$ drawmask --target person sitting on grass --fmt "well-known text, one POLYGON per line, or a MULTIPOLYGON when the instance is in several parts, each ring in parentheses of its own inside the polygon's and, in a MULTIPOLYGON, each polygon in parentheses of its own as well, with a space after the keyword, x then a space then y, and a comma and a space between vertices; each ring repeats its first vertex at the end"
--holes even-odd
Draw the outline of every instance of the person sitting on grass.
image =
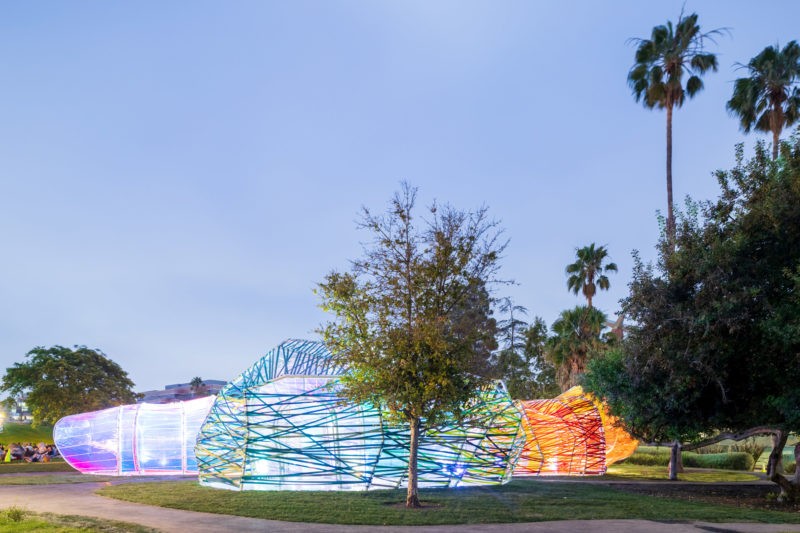
POLYGON ((16 443, 10 444, 5 457, 5 462, 10 462, 16 460, 22 460, 24 456, 25 451, 20 444, 16 443))
POLYGON ((42 455, 42 462, 45 463, 49 463, 52 458, 54 457, 53 452, 53 446, 52 444, 48 444, 48 445, 44 447, 44 452, 42 455))
POLYGON ((42 458, 42 457, 41 453, 40 455, 37 450, 32 450, 24 456, 24 460, 27 462, 41 462, 42 458))

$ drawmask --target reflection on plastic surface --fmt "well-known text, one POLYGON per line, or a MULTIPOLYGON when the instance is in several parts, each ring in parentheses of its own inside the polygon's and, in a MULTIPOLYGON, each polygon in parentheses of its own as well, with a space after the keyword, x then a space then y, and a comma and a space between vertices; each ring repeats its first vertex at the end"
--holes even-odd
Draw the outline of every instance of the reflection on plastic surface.
POLYGON ((194 452, 194 446, 197 433, 213 402, 215 397, 204 397, 189 401, 164 404, 140 404, 128 405, 64 417, 57 422, 54 428, 54 440, 61 454, 70 465, 83 473, 109 475, 151 475, 188 474, 197 473, 197 463, 194 452))

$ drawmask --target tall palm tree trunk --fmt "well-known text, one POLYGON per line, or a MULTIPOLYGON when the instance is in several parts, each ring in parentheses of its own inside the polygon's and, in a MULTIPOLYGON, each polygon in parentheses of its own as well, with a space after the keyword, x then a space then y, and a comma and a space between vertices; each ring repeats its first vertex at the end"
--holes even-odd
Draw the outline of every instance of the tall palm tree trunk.
POLYGON ((770 113, 770 126, 773 136, 772 157, 773 161, 777 160, 779 152, 779 136, 781 132, 780 112, 781 112, 780 106, 777 102, 773 102, 772 109, 770 113))
POLYGON ((780 132, 776 129, 773 129, 773 138, 772 157, 773 161, 777 160, 779 152, 779 136, 780 132))
POLYGON ((667 115, 666 140, 666 168, 667 190, 667 197, 668 205, 666 227, 668 242, 673 249, 675 245, 676 232, 673 208, 672 173, 672 134, 673 106, 668 104, 666 107, 667 115))

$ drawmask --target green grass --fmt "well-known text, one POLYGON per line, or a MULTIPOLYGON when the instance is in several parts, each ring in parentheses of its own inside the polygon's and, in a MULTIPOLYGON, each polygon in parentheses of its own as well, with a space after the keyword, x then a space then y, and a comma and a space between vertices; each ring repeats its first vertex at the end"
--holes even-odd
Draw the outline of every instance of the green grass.
POLYGON ((11 508, 0 513, 0 533, 36 532, 79 533, 91 532, 112 533, 150 533, 156 530, 135 524, 80 516, 66 515, 59 515, 48 513, 35 513, 21 508, 11 508))
POLYGON ((11 474, 37 472, 78 472, 63 460, 55 460, 48 463, 29 463, 22 461, 17 461, 8 463, 0 462, 0 475, 5 474, 11 474))
MULTIPOLYGON (((622 463, 611 465, 606 475, 600 479, 619 480, 628 480, 632 481, 645 480, 667 481, 668 472, 665 466, 646 466, 622 463)), ((694 482, 739 482, 758 481, 759 477, 750 473, 739 471, 686 468, 684 472, 679 474, 679 480, 694 482)))
POLYGON ((34 428, 29 424, 24 424, 5 422, 3 425, 3 429, 0 433, 0 443, 7 447, 11 443, 30 443, 35 444, 41 442, 48 444, 53 443, 53 427, 42 425, 34 428))
POLYGON ((551 482, 529 479, 518 479, 504 486, 435 490, 421 490, 421 498, 426 508, 419 510, 402 509, 405 491, 338 492, 282 491, 250 491, 238 492, 202 487, 196 481, 129 483, 101 488, 99 494, 128 501, 179 509, 288 521, 347 524, 428 525, 443 524, 528 522, 571 519, 619 519, 686 520, 783 523, 800 523, 800 516, 796 513, 772 511, 666 498, 623 492, 610 486, 577 482, 551 482))
POLYGON ((17 475, 13 474, 0 476, 0 486, 11 485, 40 485, 67 484, 110 481, 115 478, 104 476, 98 476, 81 474, 73 472, 74 473, 61 473, 28 475, 17 475))

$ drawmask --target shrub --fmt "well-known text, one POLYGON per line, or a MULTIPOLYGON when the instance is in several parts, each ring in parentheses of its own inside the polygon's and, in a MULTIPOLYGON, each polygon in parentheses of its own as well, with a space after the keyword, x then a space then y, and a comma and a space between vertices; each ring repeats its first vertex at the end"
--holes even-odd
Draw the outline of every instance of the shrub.
MULTIPOLYGON (((711 453, 699 454, 691 452, 682 452, 683 465, 687 467, 752 471, 755 462, 751 454, 743 452, 709 454, 711 453)), ((646 466, 667 466, 669 462, 669 449, 665 452, 650 452, 652 451, 641 452, 637 450, 634 454, 625 460, 625 463, 646 466)))
POLYGON ((755 462, 751 454, 744 452, 734 452, 730 453, 706 454, 683 453, 683 465, 689 467, 725 469, 728 470, 739 470, 750 471, 753 469, 755 462))
POLYGON ((669 454, 655 453, 643 453, 637 451, 625 460, 624 463, 647 466, 666 466, 669 462, 669 454))
POLYGON ((784 467, 785 473, 790 474, 795 474, 796 470, 796 463, 791 463, 787 464, 784 464, 784 467))
POLYGON ((5 512, 6 517, 9 521, 14 522, 19 522, 23 520, 27 513, 25 509, 13 506, 8 508, 5 512))
MULTIPOLYGON (((726 453, 729 451, 728 446, 717 444, 711 445, 696 449, 693 453, 702 454, 715 454, 726 453)), ((740 451, 739 449, 734 451, 740 451)))
POLYGON ((730 452, 743 452, 748 453, 753 456, 754 462, 757 462, 759 458, 765 449, 764 445, 759 443, 757 439, 751 437, 743 441, 733 444, 730 448, 730 452))

